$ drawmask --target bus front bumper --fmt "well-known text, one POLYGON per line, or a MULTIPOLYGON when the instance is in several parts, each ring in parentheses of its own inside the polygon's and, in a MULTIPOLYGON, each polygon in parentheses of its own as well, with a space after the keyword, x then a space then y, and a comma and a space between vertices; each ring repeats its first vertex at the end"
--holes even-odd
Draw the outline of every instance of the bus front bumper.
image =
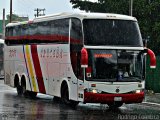
POLYGON ((141 103, 143 101, 144 97, 144 92, 137 93, 121 94, 103 94, 97 93, 85 92, 84 95, 84 103, 98 103, 107 104, 116 102, 120 102, 128 104, 133 103, 141 103))

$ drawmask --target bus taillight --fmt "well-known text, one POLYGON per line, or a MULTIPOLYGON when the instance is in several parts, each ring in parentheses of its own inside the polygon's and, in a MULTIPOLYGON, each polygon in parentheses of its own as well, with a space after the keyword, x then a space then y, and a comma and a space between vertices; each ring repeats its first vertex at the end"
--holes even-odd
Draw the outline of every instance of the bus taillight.
POLYGON ((153 51, 149 49, 147 49, 147 52, 150 58, 150 68, 156 68, 156 59, 155 55, 153 51))
POLYGON ((88 67, 88 53, 86 49, 87 48, 82 48, 81 53, 81 67, 86 68, 88 67))

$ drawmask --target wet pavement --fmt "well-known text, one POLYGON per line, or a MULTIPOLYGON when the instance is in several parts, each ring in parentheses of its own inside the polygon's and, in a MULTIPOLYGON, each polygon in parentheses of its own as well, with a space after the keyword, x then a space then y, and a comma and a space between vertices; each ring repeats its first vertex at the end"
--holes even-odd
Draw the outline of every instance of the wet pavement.
POLYGON ((17 96, 16 90, 6 85, 5 86, 2 80, 0 82, 0 120, 138 120, 159 120, 160 118, 160 94, 147 94, 144 103, 138 104, 123 105, 123 106, 118 109, 109 109, 107 105, 95 104, 84 104, 80 103, 77 107, 78 108, 74 109, 63 104, 58 102, 54 102, 52 96, 51 96, 40 94, 34 99, 33 99, 17 96))
POLYGON ((160 93, 148 93, 150 94, 146 94, 145 101, 148 102, 156 103, 160 104, 160 93))

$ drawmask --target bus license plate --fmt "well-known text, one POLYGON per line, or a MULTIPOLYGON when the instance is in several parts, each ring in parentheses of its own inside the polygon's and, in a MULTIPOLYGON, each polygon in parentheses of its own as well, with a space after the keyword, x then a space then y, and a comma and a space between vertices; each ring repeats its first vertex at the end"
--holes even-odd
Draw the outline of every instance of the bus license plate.
POLYGON ((122 97, 114 97, 114 101, 122 101, 122 97))

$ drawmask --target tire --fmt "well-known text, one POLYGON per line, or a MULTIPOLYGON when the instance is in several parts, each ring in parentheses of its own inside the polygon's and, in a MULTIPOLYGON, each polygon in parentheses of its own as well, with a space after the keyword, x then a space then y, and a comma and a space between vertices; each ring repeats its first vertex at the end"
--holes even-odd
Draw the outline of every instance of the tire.
POLYGON ((37 95, 37 92, 29 91, 27 91, 28 94, 30 98, 35 99, 37 95))
POLYGON ((28 95, 28 91, 26 91, 26 85, 22 85, 22 93, 24 97, 27 97, 28 95))
POLYGON ((63 85, 65 86, 62 86, 61 96, 62 102, 63 103, 67 105, 71 104, 70 103, 69 96, 68 86, 67 85, 63 85))
POLYGON ((70 105, 72 108, 76 108, 79 103, 79 101, 72 101, 74 100, 70 101, 70 105))
POLYGON ((18 96, 22 96, 23 94, 23 90, 22 86, 18 85, 17 84, 17 88, 16 86, 18 96))
POLYGON ((53 101, 54 102, 60 102, 60 97, 54 96, 53 101))
POLYGON ((109 108, 113 109, 114 108, 118 108, 122 106, 124 104, 121 102, 113 102, 115 103, 108 104, 109 108))
POLYGON ((62 86, 61 96, 62 102, 63 103, 67 105, 73 107, 71 108, 75 108, 79 103, 78 101, 69 100, 69 93, 68 86, 65 84, 66 85, 62 86))
POLYGON ((22 93, 22 94, 24 97, 28 97, 28 93, 26 89, 26 80, 24 76, 22 76, 21 81, 22 93))

